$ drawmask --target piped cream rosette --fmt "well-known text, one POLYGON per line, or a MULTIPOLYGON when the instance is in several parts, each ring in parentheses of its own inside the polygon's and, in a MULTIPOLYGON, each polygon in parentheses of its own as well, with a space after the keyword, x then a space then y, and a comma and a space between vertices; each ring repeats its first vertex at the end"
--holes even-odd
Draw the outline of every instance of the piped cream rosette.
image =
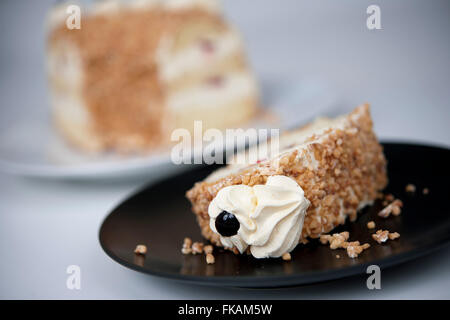
POLYGON ((226 187, 220 190, 210 204, 208 209, 211 230, 220 235, 221 243, 227 248, 236 247, 242 254, 249 247, 252 255, 256 258, 279 257, 295 248, 299 241, 301 234, 306 211, 310 204, 309 200, 305 198, 303 189, 292 179, 285 176, 278 175, 269 177, 265 185, 248 186, 244 185, 235 185, 226 187), (237 226, 237 232, 231 236, 225 236, 220 233, 220 225, 228 221, 217 221, 223 218, 225 212, 230 217, 237 219, 238 223, 234 220, 233 226, 237 226))

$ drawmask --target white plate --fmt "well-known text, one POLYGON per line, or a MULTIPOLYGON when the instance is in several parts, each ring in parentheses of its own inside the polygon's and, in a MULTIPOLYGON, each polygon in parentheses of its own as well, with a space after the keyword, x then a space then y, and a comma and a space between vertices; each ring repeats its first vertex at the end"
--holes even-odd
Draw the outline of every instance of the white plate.
MULTIPOLYGON (((6 127, 0 134, 0 171, 31 177, 69 179, 94 179, 121 178, 146 175, 155 175, 162 176, 188 168, 188 166, 174 165, 171 160, 169 151, 163 153, 141 156, 126 156, 114 154, 89 155, 80 152, 68 146, 53 129, 49 119, 45 121, 36 121, 31 118, 23 117, 20 122, 6 127)), ((315 81, 302 82, 298 81, 285 81, 274 84, 268 83, 262 85, 264 105, 267 105, 269 110, 276 114, 280 121, 279 127, 283 129, 292 127, 310 120, 314 117, 331 111, 333 106, 337 105, 335 97, 323 83, 315 81)), ((271 123, 258 123, 257 127, 275 127, 271 123)))

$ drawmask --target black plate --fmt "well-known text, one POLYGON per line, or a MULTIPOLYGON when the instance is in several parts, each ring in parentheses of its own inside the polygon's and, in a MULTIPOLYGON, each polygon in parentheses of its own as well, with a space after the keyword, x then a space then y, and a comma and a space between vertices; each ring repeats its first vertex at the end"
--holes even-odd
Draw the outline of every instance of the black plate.
POLYGON ((381 203, 377 202, 363 211, 356 222, 339 227, 336 231, 349 230, 352 240, 369 243, 373 246, 355 259, 348 258, 344 249, 332 250, 315 240, 306 245, 300 245, 292 253, 292 261, 286 262, 280 259, 255 259, 250 256, 239 256, 215 248, 215 264, 207 266, 204 255, 186 256, 180 253, 183 238, 188 236, 194 240, 203 241, 196 220, 185 197, 185 192, 197 181, 201 180, 213 170, 215 166, 196 167, 193 171, 167 179, 142 190, 117 207, 104 221, 100 230, 100 243, 105 252, 113 259, 126 267, 153 275, 203 284, 246 287, 273 287, 298 285, 336 279, 365 272, 368 265, 375 264, 383 268, 399 264, 426 254, 449 243, 450 237, 450 208, 449 193, 450 150, 435 147, 406 144, 384 143, 385 153, 388 160, 389 184, 386 190, 404 201, 403 215, 383 219, 376 216, 381 207, 381 203), (401 233, 400 239, 380 245, 372 240, 366 225, 369 220, 374 220, 379 228, 401 233), (146 257, 135 255, 133 251, 137 244, 145 244, 149 248, 146 257), (415 184, 418 188, 414 195, 407 194, 404 187, 409 183, 415 184), (427 196, 421 192, 426 186, 430 191, 427 196))

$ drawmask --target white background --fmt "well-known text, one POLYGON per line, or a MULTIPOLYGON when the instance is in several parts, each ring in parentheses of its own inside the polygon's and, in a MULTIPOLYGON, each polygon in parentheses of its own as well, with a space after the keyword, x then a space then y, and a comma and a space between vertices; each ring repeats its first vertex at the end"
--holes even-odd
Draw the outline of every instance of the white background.
MULTIPOLYGON (((241 30, 245 36, 250 57, 259 78, 270 84, 289 79, 319 79, 328 83, 338 94, 337 107, 348 110, 361 102, 371 102, 377 132, 381 139, 391 138, 450 146, 450 18, 450 1, 316 1, 224 0, 226 14, 241 30), (382 30, 370 31, 366 28, 366 7, 371 4, 379 4, 382 12, 382 30)), ((356 299, 375 298, 450 298, 450 249, 444 249, 430 256, 382 272, 382 291, 367 291, 364 276, 297 288, 270 290, 254 290, 214 288, 189 285, 139 274, 115 263, 102 252, 97 239, 99 225, 107 213, 131 192, 151 179, 104 183, 34 180, 0 174, 0 298, 121 298, 130 299, 185 298, 200 299, 223 298, 321 298, 356 299), (71 264, 80 265, 82 272, 82 291, 71 291, 66 288, 66 267, 71 264)), ((12 123, 25 115, 40 120, 48 116, 44 68, 44 43, 43 20, 51 1, 0 1, 0 126, 12 123)))

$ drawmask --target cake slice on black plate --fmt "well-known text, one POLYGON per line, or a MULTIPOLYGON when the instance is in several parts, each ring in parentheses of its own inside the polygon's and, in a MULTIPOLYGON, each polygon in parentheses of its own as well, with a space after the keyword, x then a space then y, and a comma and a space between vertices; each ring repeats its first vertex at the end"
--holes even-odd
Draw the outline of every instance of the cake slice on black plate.
POLYGON ((242 253, 249 251, 255 258, 279 257, 295 248, 298 244, 307 242, 307 238, 317 238, 345 222, 348 217, 352 222, 356 219, 358 211, 375 200, 379 191, 387 185, 386 162, 382 148, 375 135, 368 105, 361 105, 349 114, 333 119, 320 119, 300 129, 280 135, 280 152, 254 164, 246 167, 231 165, 218 170, 187 192, 187 196, 197 217, 203 236, 214 244, 242 253))

